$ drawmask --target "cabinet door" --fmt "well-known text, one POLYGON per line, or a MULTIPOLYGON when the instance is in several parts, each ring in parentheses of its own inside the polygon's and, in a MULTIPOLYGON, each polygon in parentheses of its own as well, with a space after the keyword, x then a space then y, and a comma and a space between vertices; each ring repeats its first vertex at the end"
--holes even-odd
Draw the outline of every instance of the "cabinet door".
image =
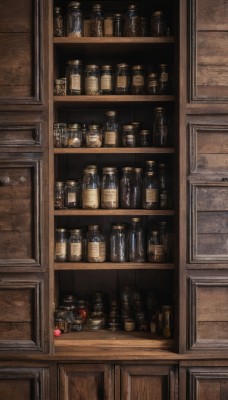
POLYGON ((89 365, 91 364, 81 365, 70 364, 68 365, 60 365, 59 370, 59 398, 62 400, 109 400, 114 400, 114 388, 113 367, 111 366, 99 364, 89 365))
POLYGON ((141 366, 127 366, 121 367, 120 377, 121 381, 121 400, 173 400, 177 399, 177 378, 176 371, 175 367, 169 366, 147 366, 143 365, 141 366))
POLYGON ((191 368, 189 371, 189 393, 188 400, 226 400, 228 397, 228 368, 223 368, 191 368))

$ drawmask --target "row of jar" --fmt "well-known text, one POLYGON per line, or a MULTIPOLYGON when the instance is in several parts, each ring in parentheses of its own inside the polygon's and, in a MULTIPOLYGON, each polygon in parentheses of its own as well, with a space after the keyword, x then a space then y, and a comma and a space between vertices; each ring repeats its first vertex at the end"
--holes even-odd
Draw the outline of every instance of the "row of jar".
POLYGON ((54 209, 70 208, 83 209, 116 209, 120 208, 125 209, 136 209, 140 208, 147 209, 170 209, 172 205, 171 190, 169 181, 166 170, 166 164, 162 163, 158 164, 158 174, 156 170, 156 162, 149 159, 146 163, 146 171, 143 173, 142 167, 122 167, 122 174, 119 179, 117 167, 103 167, 101 178, 96 165, 87 165, 83 172, 83 176, 82 180, 69 180, 65 182, 59 181, 55 181, 54 192, 54 209))
POLYGON ((101 263, 107 261, 118 263, 133 262, 139 263, 142 262, 161 263, 170 262, 172 258, 173 239, 172 234, 169 230, 166 221, 160 221, 157 228, 152 228, 147 236, 138 217, 131 218, 131 227, 123 223, 113 224, 109 233, 105 235, 102 231, 100 225, 89 225, 88 229, 84 230, 77 228, 68 230, 65 228, 57 228, 55 234, 55 261, 58 262, 94 262, 101 263))
POLYGON ((66 15, 64 15, 60 7, 54 7, 54 37, 61 37, 66 35, 69 37, 81 37, 85 36, 98 37, 124 37, 165 36, 170 35, 170 30, 168 25, 166 16, 162 10, 155 11, 151 14, 150 18, 140 15, 137 5, 133 4, 129 6, 123 14, 118 12, 112 14, 104 12, 101 4, 93 4, 89 18, 81 12, 80 3, 72 0, 68 5, 66 15))
POLYGON ((160 95, 169 94, 171 90, 171 86, 169 76, 168 65, 164 63, 158 65, 156 70, 148 73, 146 71, 146 66, 142 65, 138 65, 130 66, 125 63, 117 64, 115 68, 111 65, 103 65, 101 66, 93 64, 86 65, 84 66, 81 60, 71 60, 67 62, 66 73, 66 78, 55 79, 54 84, 54 95, 58 96, 65 95, 113 95, 111 94, 120 95, 141 95, 145 94, 154 95, 160 95))

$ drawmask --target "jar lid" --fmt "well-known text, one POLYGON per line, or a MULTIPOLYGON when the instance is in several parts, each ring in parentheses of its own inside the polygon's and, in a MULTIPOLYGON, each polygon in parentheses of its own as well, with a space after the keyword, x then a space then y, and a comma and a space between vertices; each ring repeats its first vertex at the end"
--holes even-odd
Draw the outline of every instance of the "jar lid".
POLYGON ((101 70, 112 70, 112 66, 110 65, 102 65, 101 68, 101 70))
POLYGON ((71 60, 67 61, 67 64, 70 65, 82 65, 82 61, 80 60, 76 60, 78 59, 74 60, 71 60))
POLYGON ((90 65, 86 65, 85 68, 88 70, 94 70, 99 69, 99 66, 94 64, 88 64, 90 65))
POLYGON ((116 13, 115 12, 114 17, 118 19, 119 18, 123 18, 123 15, 120 13, 116 13))
POLYGON ((80 7, 80 3, 78 2, 73 1, 69 3, 68 6, 69 7, 76 7, 76 8, 80 7))
POLYGON ((159 225, 162 226, 167 226, 167 221, 159 221, 159 225))
POLYGON ((85 168, 83 172, 85 173, 83 174, 96 174, 97 172, 97 168, 85 168))
POLYGON ((142 220, 138 217, 132 217, 131 220, 133 222, 139 222, 142 220))
POLYGON ((72 294, 65 294, 63 298, 63 302, 66 303, 71 303, 76 301, 76 296, 72 294))
POLYGON ((98 225, 90 225, 88 226, 88 230, 91 230, 89 231, 94 230, 100 230, 100 226, 98 225))
POLYGON ((55 83, 56 85, 60 85, 63 84, 63 78, 59 78, 61 79, 55 79, 55 83))
POLYGON ((159 169, 161 169, 166 168, 166 164, 164 163, 159 163, 158 165, 159 169))
POLYGON ((133 10, 137 9, 137 5, 133 4, 128 6, 128 10, 133 10))
POLYGON ((81 124, 79 123, 71 123, 73 124, 69 124, 66 126, 70 129, 80 129, 81 128, 81 124))
POLYGON ((110 117, 111 116, 117 116, 118 114, 118 112, 113 110, 109 110, 105 112, 105 115, 110 117))
POLYGON ((112 228, 114 230, 124 230, 125 228, 125 226, 123 225, 113 225, 112 228))
POLYGON ((134 65, 136 66, 132 66, 132 70, 140 70, 144 69, 144 66, 142 65, 134 65))
POLYGON ((164 68, 168 66, 167 64, 163 63, 161 64, 159 64, 158 67, 164 68))
POLYGON ((133 130, 134 129, 133 124, 125 124, 127 125, 122 125, 122 129, 125 130, 133 130))
POLYGON ((100 11, 102 9, 102 5, 100 4, 94 4, 92 8, 93 11, 100 11))
POLYGON ((157 11, 156 11, 152 13, 152 17, 156 16, 160 16, 163 15, 163 11, 159 10, 157 11))
POLYGON ((166 110, 165 107, 156 107, 155 106, 154 111, 159 112, 165 111, 166 110))
POLYGON ((66 233, 67 231, 67 229, 63 228, 56 228, 56 232, 61 233, 66 233))
POLYGON ((86 168, 87 170, 92 169, 96 169, 97 171, 97 166, 95 165, 87 165, 86 168))
POLYGON ((157 230, 153 230, 152 229, 151 234, 155 235, 159 235, 159 232, 157 230))
POLYGON ((96 130, 101 128, 101 125, 99 124, 89 124, 88 127, 89 129, 96 130))
POLYGON ((147 165, 151 166, 154 165, 152 166, 156 165, 156 161, 154 160, 147 160, 146 163, 147 165))
POLYGON ((73 234, 81 234, 82 232, 83 231, 79 228, 73 228, 75 229, 70 229, 70 233, 73 234))
POLYGON ((147 171, 144 173, 148 176, 152 176, 155 175, 155 171, 147 171))
POLYGON ((116 174, 117 172, 117 168, 113 167, 104 167, 103 170, 103 174, 116 174))
POLYGON ((54 9, 54 12, 61 12, 61 7, 54 7, 53 11, 54 9))
POLYGON ((129 65, 125 63, 119 63, 121 64, 117 64, 117 68, 126 69, 130 68, 129 67, 129 65))
POLYGON ((134 168, 132 167, 122 167, 122 171, 125 172, 133 172, 134 168))
POLYGON ((60 181, 56 181, 55 184, 56 187, 63 187, 64 186, 64 182, 60 181))
POLYGON ((150 73, 148 74, 148 78, 158 78, 158 74, 155 72, 150 73))
POLYGON ((139 134, 145 136, 150 134, 150 131, 146 129, 144 129, 140 131, 139 134))
POLYGON ((142 173, 142 168, 141 167, 137 167, 134 169, 135 173, 142 173))
POLYGON ((74 186, 78 184, 78 180, 67 180, 66 183, 67 184, 65 185, 74 186))
POLYGON ((73 320, 73 324, 80 325, 83 323, 83 318, 79 316, 78 316, 73 320))

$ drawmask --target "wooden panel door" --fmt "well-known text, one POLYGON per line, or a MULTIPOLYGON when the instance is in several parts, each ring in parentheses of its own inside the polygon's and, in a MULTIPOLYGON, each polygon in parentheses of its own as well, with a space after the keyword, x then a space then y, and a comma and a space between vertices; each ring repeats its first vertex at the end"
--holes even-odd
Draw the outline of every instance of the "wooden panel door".
POLYGON ((77 364, 63 364, 59 366, 59 399, 64 400, 114 400, 114 372, 113 367, 109 365, 99 364, 87 364, 83 365, 77 364))
POLYGON ((228 396, 228 368, 214 367, 208 368, 193 368, 189 369, 188 373, 189 381, 189 396, 186 398, 189 400, 227 400, 228 396))

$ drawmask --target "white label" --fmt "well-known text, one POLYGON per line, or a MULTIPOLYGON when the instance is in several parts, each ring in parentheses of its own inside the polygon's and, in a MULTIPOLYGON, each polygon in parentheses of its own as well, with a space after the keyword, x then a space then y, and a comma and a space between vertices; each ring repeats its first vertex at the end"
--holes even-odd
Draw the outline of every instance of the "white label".
POLYGON ((125 76, 118 76, 117 79, 117 88, 126 88, 127 86, 127 77, 125 76))
POLYGON ((96 91, 94 92, 98 91, 98 78, 93 76, 91 76, 86 78, 86 90, 90 92, 91 91, 96 91))
POLYGON ((136 87, 140 86, 144 86, 144 77, 140 75, 137 75, 133 77, 133 86, 137 86, 136 87))
POLYGON ((76 193, 68 193, 68 203, 72 203, 76 202, 76 193))
POLYGON ((149 244, 148 248, 150 257, 153 261, 164 262, 165 262, 165 249, 164 245, 155 245, 149 244))
POLYGON ((78 257, 82 256, 82 246, 81 242, 77 243, 71 243, 70 246, 70 252, 72 256, 76 256, 78 257))
POLYGON ((70 77, 70 88, 71 90, 75 90, 80 91, 81 89, 81 76, 78 74, 72 74, 70 77))
POLYGON ((111 75, 102 75, 101 78, 101 90, 111 90, 112 88, 112 79, 111 75))
POLYGON ((99 243, 97 242, 88 242, 88 256, 92 258, 98 258, 100 253, 99 250, 99 243))
POLYGON ((65 242, 57 242, 56 245, 56 251, 55 249, 56 256, 65 256, 67 252, 67 243, 65 242))
POLYGON ((113 21, 110 17, 109 19, 105 19, 104 22, 104 28, 105 36, 113 36, 113 21))
POLYGON ((168 82, 168 73, 166 72, 162 72, 160 76, 160 81, 163 82, 168 82))
POLYGON ((118 203, 118 190, 116 189, 103 189, 101 193, 101 196, 102 202, 107 202, 118 203))
POLYGON ((146 203, 154 203, 158 202, 158 189, 146 189, 146 203))
POLYGON ((99 206, 99 194, 98 189, 84 189, 82 195, 82 199, 83 207, 94 208, 98 208, 99 206))
POLYGON ((116 144, 116 140, 117 134, 115 131, 105 131, 104 138, 105 136, 105 144, 110 145, 114 145, 116 144))

